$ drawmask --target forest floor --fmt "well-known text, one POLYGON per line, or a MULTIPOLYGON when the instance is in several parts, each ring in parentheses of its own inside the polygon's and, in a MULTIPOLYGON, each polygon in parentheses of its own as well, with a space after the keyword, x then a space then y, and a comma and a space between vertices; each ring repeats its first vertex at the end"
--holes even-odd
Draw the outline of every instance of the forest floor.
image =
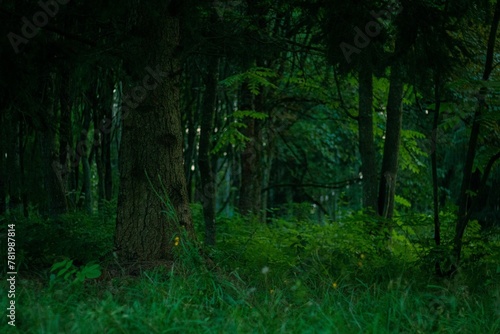
MULTIPOLYGON (((500 333, 500 297, 497 291, 471 292, 468 287, 449 282, 439 285, 408 281, 394 280, 383 283, 366 283, 361 281, 325 282, 313 284, 296 277, 275 277, 271 269, 263 279, 244 281, 234 272, 225 277, 206 271, 196 272, 181 272, 174 268, 170 271, 160 270, 145 272, 138 278, 124 277, 81 285, 59 285, 49 288, 41 280, 20 280, 19 287, 16 327, 7 326, 5 318, 0 330, 4 333, 493 333, 500 333)), ((2 306, 7 298, 2 293, 2 306)))
MULTIPOLYGON (((454 278, 437 278, 423 260, 410 262, 398 256, 371 252, 361 235, 357 241, 348 235, 337 236, 332 244, 322 241, 321 237, 334 238, 334 234, 327 234, 328 227, 314 227, 315 233, 304 227, 284 223, 274 227, 225 221, 219 231, 218 246, 207 251, 213 263, 207 266, 197 250, 185 241, 178 242, 176 260, 172 265, 139 271, 134 275, 120 273, 116 266, 104 263, 75 265, 68 259, 61 261, 58 268, 20 269, 16 284, 16 327, 9 326, 5 315, 0 327, 2 333, 279 333, 500 333, 500 276, 497 272, 464 267, 454 278), (98 267, 99 275, 92 271, 98 267)), ((4 311, 9 301, 6 292, 0 298, 4 311)), ((7 291, 7 283, 4 279, 0 284, 3 292, 7 291)), ((332 228, 331 233, 339 233, 332 228)))

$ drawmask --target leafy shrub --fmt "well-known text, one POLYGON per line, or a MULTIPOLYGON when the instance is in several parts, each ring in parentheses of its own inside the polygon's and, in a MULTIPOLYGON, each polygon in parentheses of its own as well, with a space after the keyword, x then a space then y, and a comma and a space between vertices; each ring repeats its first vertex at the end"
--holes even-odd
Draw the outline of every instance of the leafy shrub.
POLYGON ((231 271, 237 268, 242 275, 251 276, 267 266, 276 278, 293 275, 315 284, 326 281, 331 283, 343 279, 347 279, 354 275, 358 277, 368 276, 373 277, 376 270, 387 274, 387 267, 393 267, 395 272, 399 269, 400 257, 392 254, 389 250, 389 245, 384 234, 373 233, 369 227, 376 222, 367 223, 369 216, 358 214, 352 216, 343 223, 329 222, 323 225, 307 222, 291 222, 276 218, 271 224, 253 223, 247 222, 240 218, 220 220, 218 247, 221 262, 231 271))
MULTIPOLYGON (((113 248, 113 236, 115 225, 114 220, 106 216, 94 215, 90 216, 83 213, 68 213, 55 219, 42 217, 33 213, 29 218, 18 216, 9 216, 4 218, 16 224, 17 263, 26 266, 48 266, 62 257, 74 259, 75 263, 86 263, 98 259, 113 248)), ((0 233, 5 233, 6 224, 2 224, 0 233)))
POLYGON ((87 279, 93 279, 97 278, 101 276, 101 269, 100 265, 92 262, 87 264, 80 267, 76 267, 73 263, 73 260, 66 259, 52 265, 51 269, 50 282, 51 288, 56 282, 60 281, 69 282, 73 284, 77 283, 83 283, 87 279))

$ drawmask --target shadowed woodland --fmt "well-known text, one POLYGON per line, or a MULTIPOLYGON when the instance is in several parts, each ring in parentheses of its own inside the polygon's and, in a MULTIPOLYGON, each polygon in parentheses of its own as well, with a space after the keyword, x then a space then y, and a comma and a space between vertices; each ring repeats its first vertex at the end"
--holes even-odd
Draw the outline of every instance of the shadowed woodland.
POLYGON ((3 277, 15 277, 15 283, 3 280, 2 306, 15 305, 15 317, 8 308, 0 327, 4 333, 213 333, 470 333, 500 333, 500 42, 499 38, 500 2, 496 0, 271 1, 267 0, 209 1, 124 1, 114 4, 96 1, 42 0, 38 2, 5 0, 0 2, 0 231, 3 277))

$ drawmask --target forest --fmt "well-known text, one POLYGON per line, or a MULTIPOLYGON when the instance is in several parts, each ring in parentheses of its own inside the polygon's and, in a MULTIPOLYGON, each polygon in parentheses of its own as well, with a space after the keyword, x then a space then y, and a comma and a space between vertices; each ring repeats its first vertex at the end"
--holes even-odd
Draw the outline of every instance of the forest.
POLYGON ((0 0, 0 232, 2 333, 500 333, 500 0, 209 0, 126 0, 116 3, 92 0, 0 0))

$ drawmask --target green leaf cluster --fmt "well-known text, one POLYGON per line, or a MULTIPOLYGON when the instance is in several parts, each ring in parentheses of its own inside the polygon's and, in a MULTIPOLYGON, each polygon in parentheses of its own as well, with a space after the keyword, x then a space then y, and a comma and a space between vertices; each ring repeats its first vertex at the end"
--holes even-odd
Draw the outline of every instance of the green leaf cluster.
POLYGON ((50 281, 51 287, 58 281, 62 281, 67 282, 73 284, 79 284, 83 282, 88 279, 95 279, 101 276, 101 269, 100 265, 92 262, 86 264, 80 267, 78 267, 73 264, 73 260, 65 259, 52 265, 51 270, 50 281))

